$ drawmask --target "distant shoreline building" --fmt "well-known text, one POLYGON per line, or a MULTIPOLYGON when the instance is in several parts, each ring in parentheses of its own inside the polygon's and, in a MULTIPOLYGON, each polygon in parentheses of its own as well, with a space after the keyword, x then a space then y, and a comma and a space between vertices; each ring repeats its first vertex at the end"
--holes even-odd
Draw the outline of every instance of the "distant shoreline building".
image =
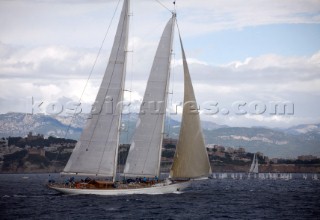
POLYGON ((298 160, 305 161, 309 161, 313 160, 318 159, 316 156, 310 155, 300 155, 302 156, 298 156, 298 160))
POLYGON ((30 131, 25 139, 29 141, 36 140, 43 140, 44 139, 44 135, 42 134, 33 135, 31 131, 30 131))
POLYGON ((45 150, 42 148, 38 148, 32 147, 28 149, 28 154, 31 155, 39 155, 45 157, 45 150))
POLYGON ((164 138, 163 141, 162 146, 163 144, 163 147, 169 144, 170 145, 175 145, 176 147, 178 140, 177 139, 169 138, 164 138))

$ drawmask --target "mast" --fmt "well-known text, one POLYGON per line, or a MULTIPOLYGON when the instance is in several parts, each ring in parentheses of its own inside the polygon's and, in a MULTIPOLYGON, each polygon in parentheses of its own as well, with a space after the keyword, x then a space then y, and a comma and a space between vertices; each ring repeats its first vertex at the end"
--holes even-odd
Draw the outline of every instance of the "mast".
POLYGON ((66 166, 63 171, 63 174, 93 176, 102 176, 115 178, 116 174, 117 158, 119 138, 119 131, 122 107, 119 103, 121 104, 123 99, 124 81, 125 77, 128 39, 129 17, 129 0, 124 0, 122 9, 113 45, 105 73, 89 118, 88 119, 78 142, 66 166))
POLYGON ((184 102, 180 132, 175 154, 173 164, 170 171, 170 178, 176 179, 183 178, 187 178, 208 177, 211 173, 211 169, 206 149, 201 127, 199 114, 196 101, 192 83, 184 50, 180 34, 179 32, 180 43, 182 52, 184 75, 184 102))
POLYGON ((139 118, 137 123, 135 132, 133 136, 129 152, 124 170, 124 175, 129 176, 136 177, 140 176, 149 177, 159 176, 161 153, 163 137, 166 108, 168 92, 168 87, 170 76, 170 68, 172 45, 176 15, 174 12, 172 18, 167 22, 159 43, 148 80, 142 104, 141 103, 139 118))

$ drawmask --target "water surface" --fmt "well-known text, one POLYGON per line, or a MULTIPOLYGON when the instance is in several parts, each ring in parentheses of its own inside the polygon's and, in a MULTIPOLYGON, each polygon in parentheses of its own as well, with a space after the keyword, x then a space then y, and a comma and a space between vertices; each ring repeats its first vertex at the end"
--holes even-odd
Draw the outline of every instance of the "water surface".
POLYGON ((294 175, 291 180, 251 179, 232 179, 228 174, 228 178, 212 179, 200 185, 194 186, 186 192, 177 194, 151 195, 112 196, 76 195, 64 195, 49 189, 44 186, 48 178, 48 174, 0 174, 0 219, 320 219, 320 181, 312 180, 310 174, 306 180, 299 174, 294 175))

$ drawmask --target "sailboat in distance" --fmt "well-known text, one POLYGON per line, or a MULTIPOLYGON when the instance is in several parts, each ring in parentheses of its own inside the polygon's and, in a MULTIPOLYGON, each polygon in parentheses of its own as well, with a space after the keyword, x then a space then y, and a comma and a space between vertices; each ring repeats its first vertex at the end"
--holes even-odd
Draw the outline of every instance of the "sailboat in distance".
POLYGON ((115 105, 110 105, 110 100, 114 103, 122 103, 126 68, 126 54, 128 42, 129 17, 129 0, 124 0, 121 14, 109 61, 100 87, 95 102, 102 109, 96 112, 92 111, 91 116, 87 121, 82 133, 62 174, 74 176, 89 177, 85 180, 77 181, 72 177, 66 184, 48 184, 49 187, 58 191, 69 194, 123 195, 130 194, 156 194, 171 193, 182 190, 189 186, 191 182, 205 178, 211 175, 211 169, 203 138, 199 115, 181 38, 180 43, 183 56, 184 78, 184 104, 180 136, 169 178, 164 181, 159 181, 161 152, 164 130, 164 123, 167 99, 174 28, 176 23, 176 15, 174 11, 163 32, 156 52, 146 88, 135 132, 133 136, 123 174, 128 181, 124 182, 117 179, 117 164, 121 115, 122 108, 115 105), (157 108, 150 108, 150 104, 156 104, 157 108))
POLYGON ((252 161, 252 163, 249 170, 249 174, 252 173, 256 174, 257 173, 259 172, 258 165, 258 159, 256 154, 255 153, 252 161))

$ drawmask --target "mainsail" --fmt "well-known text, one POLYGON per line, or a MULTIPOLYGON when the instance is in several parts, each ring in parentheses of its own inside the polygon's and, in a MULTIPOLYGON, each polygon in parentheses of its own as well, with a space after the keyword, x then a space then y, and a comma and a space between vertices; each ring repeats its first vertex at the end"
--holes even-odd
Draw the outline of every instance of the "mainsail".
POLYGON ((126 53, 128 41, 129 9, 129 0, 124 0, 115 38, 107 67, 92 110, 91 115, 87 122, 79 140, 63 172, 67 174, 90 175, 112 177, 115 177, 116 171, 118 147, 120 118, 122 109, 118 104, 122 102, 123 98, 124 81, 125 77, 126 57, 126 53))
POLYGON ((183 61, 184 75, 184 102, 182 118, 179 139, 177 145, 173 163, 172 167, 170 171, 170 177, 174 179, 185 178, 189 178, 206 177, 211 174, 211 169, 205 145, 201 127, 199 114, 193 88, 186 58, 182 43, 181 36, 179 35, 183 61))
POLYGON ((140 113, 135 132, 133 136, 129 152, 124 170, 124 175, 129 176, 159 176, 160 161, 163 136, 163 132, 167 98, 168 92, 168 83, 170 76, 170 68, 172 45, 174 32, 175 14, 172 17, 168 22, 165 27, 158 46, 149 77, 143 100, 140 109, 140 113))

